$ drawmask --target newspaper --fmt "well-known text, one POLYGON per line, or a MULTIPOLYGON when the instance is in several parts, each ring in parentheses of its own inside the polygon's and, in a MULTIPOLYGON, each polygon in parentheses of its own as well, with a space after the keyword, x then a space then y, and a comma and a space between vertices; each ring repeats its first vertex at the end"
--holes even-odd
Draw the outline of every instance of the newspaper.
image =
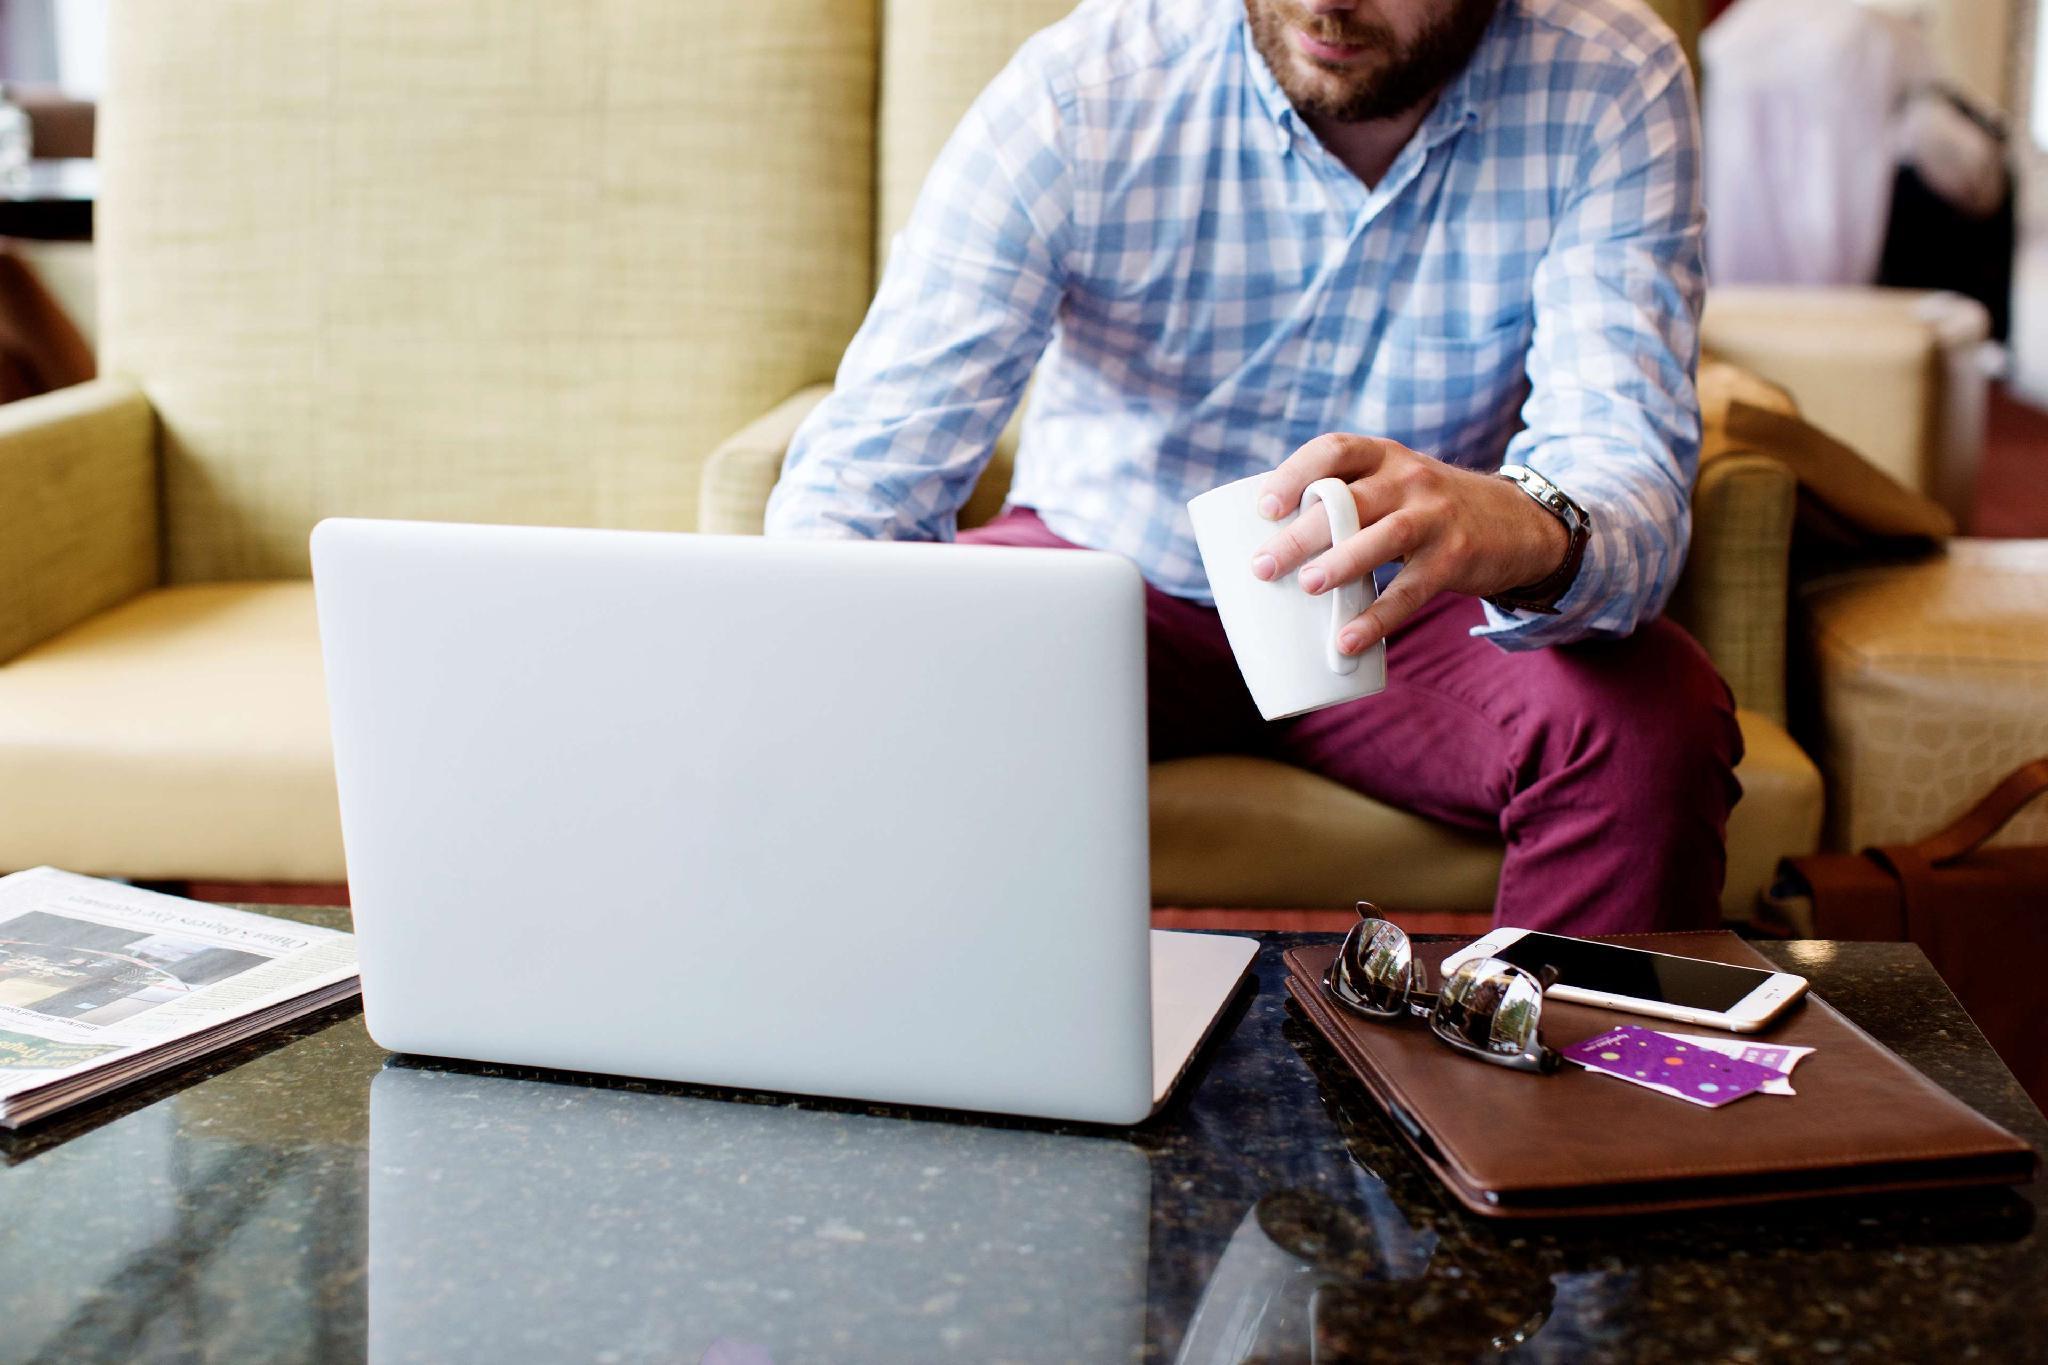
POLYGON ((359 992, 352 934, 196 902, 43 867, 0 877, 0 1127, 12 1128, 235 1044, 359 992))

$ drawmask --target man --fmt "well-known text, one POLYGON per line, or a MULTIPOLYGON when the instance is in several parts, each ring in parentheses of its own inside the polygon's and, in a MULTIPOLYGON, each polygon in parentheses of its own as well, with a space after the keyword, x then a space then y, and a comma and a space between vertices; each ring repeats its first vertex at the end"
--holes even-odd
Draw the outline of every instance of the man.
POLYGON ((1146 575, 1153 757, 1230 749, 1281 757, 1402 808, 1507 839, 1496 920, 1582 934, 1713 922, 1740 743, 1727 690, 1691 638, 1658 617, 1684 557, 1699 430, 1693 372, 1701 291, 1697 118, 1679 45, 1635 0, 1240 0, 1094 0, 1029 42, 971 109, 936 163, 830 396, 797 433, 768 514, 770 534, 944 539, 1035 366, 1036 382, 1005 515, 960 540, 1015 545, 1081 545, 1128 555, 1146 575), (1334 547, 1309 518, 1276 533, 1251 566, 1264 579, 1294 572, 1312 594, 1401 560, 1375 605, 1341 634, 1348 651, 1390 639, 1383 694, 1268 726, 1251 706, 1212 607, 1184 505, 1197 492, 1265 470, 1276 523, 1318 476, 1348 479, 1365 529, 1334 547))

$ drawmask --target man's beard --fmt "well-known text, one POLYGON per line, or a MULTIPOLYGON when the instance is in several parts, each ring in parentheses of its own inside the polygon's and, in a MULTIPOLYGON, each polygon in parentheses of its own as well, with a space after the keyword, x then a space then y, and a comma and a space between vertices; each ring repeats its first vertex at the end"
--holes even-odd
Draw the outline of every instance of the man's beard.
POLYGON ((1352 16, 1314 16, 1288 12, 1287 0, 1245 0, 1255 44, 1292 104, 1302 115, 1349 123, 1391 118, 1414 108, 1462 70, 1476 50, 1500 0, 1450 0, 1449 8, 1405 44, 1384 22, 1352 16), (1311 37, 1333 44, 1362 47, 1372 54, 1350 71, 1317 64, 1318 68, 1341 84, 1310 85, 1299 78, 1297 63, 1308 59, 1295 46, 1287 31, 1304 26, 1311 37))

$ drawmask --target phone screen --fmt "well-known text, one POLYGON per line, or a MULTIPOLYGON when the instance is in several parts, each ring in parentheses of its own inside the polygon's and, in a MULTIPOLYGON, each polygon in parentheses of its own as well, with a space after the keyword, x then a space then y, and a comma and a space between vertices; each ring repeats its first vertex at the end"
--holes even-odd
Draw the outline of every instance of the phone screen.
POLYGON ((1494 956, 1534 972, 1547 963, 1559 969, 1558 984, 1638 999, 1715 1012, 1728 1011, 1771 977, 1769 973, 1749 968, 1648 952, 1601 943, 1531 932, 1494 956))

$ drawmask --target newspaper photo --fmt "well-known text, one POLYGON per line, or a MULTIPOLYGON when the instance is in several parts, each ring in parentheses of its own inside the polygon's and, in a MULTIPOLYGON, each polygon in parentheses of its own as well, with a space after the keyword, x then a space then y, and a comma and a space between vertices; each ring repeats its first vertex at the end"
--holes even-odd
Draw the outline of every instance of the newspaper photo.
POLYGON ((44 867, 0 877, 0 1126, 12 1127, 235 1043, 353 995, 359 990, 352 934, 198 902, 44 867))

